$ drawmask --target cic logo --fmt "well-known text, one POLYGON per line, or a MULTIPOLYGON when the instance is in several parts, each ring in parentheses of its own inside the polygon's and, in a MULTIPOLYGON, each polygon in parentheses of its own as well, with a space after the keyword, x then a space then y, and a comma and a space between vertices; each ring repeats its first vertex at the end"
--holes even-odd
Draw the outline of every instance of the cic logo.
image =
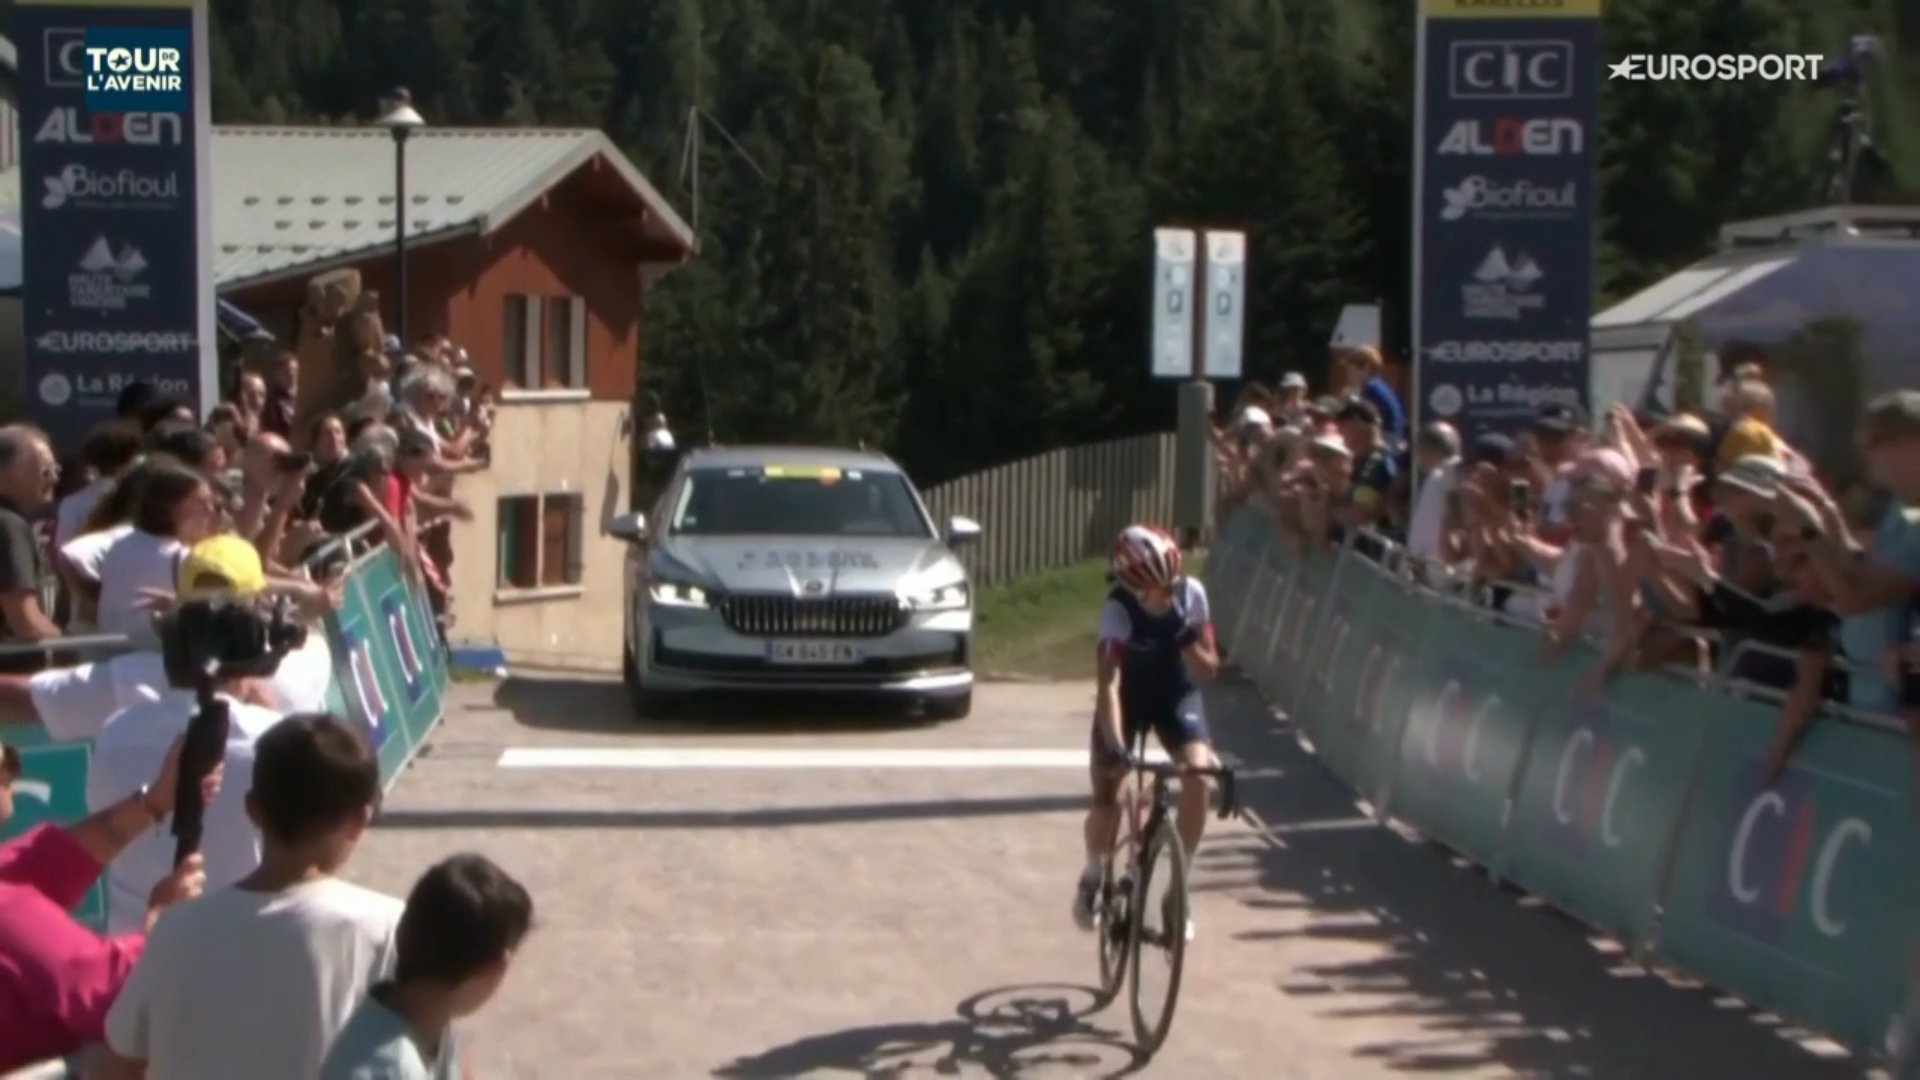
POLYGON ((1762 764, 1756 760, 1728 815, 1724 859, 1708 907, 1714 920, 1749 936, 1766 941, 1778 940, 1795 924, 1797 912, 1823 937, 1837 940, 1850 930, 1842 901, 1849 890, 1836 888, 1835 877, 1874 842, 1873 825, 1859 816, 1820 813, 1810 774, 1790 768, 1773 788, 1761 788, 1762 764))
POLYGON ((1381 640, 1369 646, 1360 670, 1355 694, 1352 720, 1355 726, 1364 733, 1371 734, 1380 722, 1390 684, 1400 675, 1401 665, 1399 642, 1390 635, 1383 635, 1381 640))
POLYGON ((1473 786, 1479 786, 1486 780, 1480 769, 1480 743, 1487 721, 1498 714, 1504 704, 1496 693, 1477 700, 1465 690, 1457 674, 1449 678, 1434 702, 1422 746, 1422 756, 1427 767, 1438 772, 1455 772, 1473 786))
POLYGON ((1616 814, 1628 777, 1649 765, 1647 755, 1640 746, 1630 743, 1621 746, 1610 734, 1612 715, 1604 703, 1589 701, 1573 704, 1573 726, 1555 767, 1547 829, 1567 842, 1577 855, 1596 837, 1605 849, 1619 849, 1625 841, 1616 814))
POLYGON ((380 688, 368 639, 358 626, 351 628, 342 628, 348 651, 347 661, 353 693, 350 706, 355 707, 367 723, 371 741, 377 749, 384 744, 390 733, 389 706, 380 688))

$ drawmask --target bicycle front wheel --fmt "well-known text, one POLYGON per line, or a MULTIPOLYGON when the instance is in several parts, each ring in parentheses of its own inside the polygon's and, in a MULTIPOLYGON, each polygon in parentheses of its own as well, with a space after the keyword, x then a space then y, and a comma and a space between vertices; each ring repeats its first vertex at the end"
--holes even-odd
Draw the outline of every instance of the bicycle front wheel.
POLYGON ((1189 903, 1184 846, 1171 820, 1162 820, 1148 839, 1135 883, 1130 922, 1129 957, 1132 969, 1130 1011, 1137 1048, 1145 1057, 1155 1054, 1170 1033, 1183 973, 1189 903))

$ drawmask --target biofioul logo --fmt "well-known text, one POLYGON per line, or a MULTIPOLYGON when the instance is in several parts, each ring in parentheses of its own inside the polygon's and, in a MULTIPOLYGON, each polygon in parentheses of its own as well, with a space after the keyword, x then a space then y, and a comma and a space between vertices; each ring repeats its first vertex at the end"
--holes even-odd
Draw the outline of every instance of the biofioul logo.
POLYGON ((1826 58, 1818 54, 1635 54, 1608 65, 1610 80, 1651 81, 1739 81, 1751 78, 1766 81, 1816 81, 1819 77, 1826 58))
POLYGON ((1573 211, 1576 204, 1575 184, 1571 181, 1558 186, 1542 186, 1524 180, 1511 184, 1497 184, 1480 175, 1464 178, 1458 185, 1442 190, 1443 205, 1440 214, 1441 221, 1457 222, 1473 214, 1508 216, 1530 216, 1573 211))
POLYGON ((95 173, 83 165, 70 163, 57 175, 44 178, 43 207, 50 210, 60 208, 70 203, 128 203, 170 201, 178 198, 178 175, 171 172, 163 176, 142 175, 129 168, 110 173, 95 173))

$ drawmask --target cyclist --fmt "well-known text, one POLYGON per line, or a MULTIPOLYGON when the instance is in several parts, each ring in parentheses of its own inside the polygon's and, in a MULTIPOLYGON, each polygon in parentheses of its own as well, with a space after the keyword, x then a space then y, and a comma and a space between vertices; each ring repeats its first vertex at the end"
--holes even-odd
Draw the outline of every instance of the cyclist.
MULTIPOLYGON (((1090 762, 1093 796, 1084 831, 1087 861, 1077 883, 1073 911, 1076 924, 1085 931, 1094 927, 1100 880, 1120 823, 1119 793, 1128 771, 1130 746, 1141 731, 1149 726, 1172 760, 1195 769, 1217 766, 1197 685, 1220 668, 1207 596, 1202 584, 1183 575, 1181 553, 1175 539, 1156 525, 1134 524, 1121 531, 1113 548, 1110 577, 1116 582, 1103 605, 1098 630, 1096 707, 1091 729, 1090 762)), ((1181 785, 1176 826, 1190 860, 1201 839, 1207 817, 1210 783, 1191 777, 1181 785)), ((1194 926, 1189 918, 1184 931, 1191 938, 1194 926)))

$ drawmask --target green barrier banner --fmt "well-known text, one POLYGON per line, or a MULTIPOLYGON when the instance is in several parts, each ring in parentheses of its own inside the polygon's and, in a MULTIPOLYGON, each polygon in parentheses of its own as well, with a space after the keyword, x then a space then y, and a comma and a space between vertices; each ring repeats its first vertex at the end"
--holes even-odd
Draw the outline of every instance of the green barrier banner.
POLYGON ((1229 589, 1243 669, 1291 718, 1330 770, 1389 813, 1590 924, 1720 987, 1869 1054, 1881 1053, 1908 997, 1906 978, 1916 954, 1911 914, 1920 908, 1911 750, 1899 732, 1829 718, 1808 735, 1778 783, 1763 784, 1760 765, 1778 721, 1778 708, 1664 675, 1622 676, 1597 697, 1583 686, 1598 657, 1586 647, 1542 668, 1539 632, 1410 584, 1350 552, 1287 555, 1273 541, 1271 522, 1260 515, 1258 531, 1225 530, 1243 549, 1229 589))
POLYGON ((1391 747, 1393 772, 1381 811, 1409 820, 1438 840, 1485 866, 1497 866, 1504 848, 1509 799, 1525 753, 1530 722, 1553 698, 1544 685, 1510 677, 1531 667, 1540 646, 1536 635, 1442 608, 1439 602, 1408 596, 1408 602, 1429 610, 1429 625, 1420 650, 1405 666, 1409 703, 1402 738, 1391 747))
MULTIPOLYGON (((1707 725, 1687 699, 1699 691, 1655 675, 1620 679, 1605 697, 1582 697, 1573 689, 1598 660, 1590 650, 1579 650, 1545 673, 1562 687, 1536 720, 1508 835, 1508 850, 1495 869, 1548 901, 1633 945, 1650 938, 1666 846, 1677 823, 1707 725)), ((1524 668, 1507 677, 1528 677, 1524 668)))
MULTIPOLYGON (((379 753, 384 787, 389 787, 441 717, 450 677, 448 657, 420 587, 407 579, 396 556, 383 546, 350 569, 342 608, 327 619, 326 627, 336 675, 328 691, 329 708, 359 724, 379 753)), ((91 742, 53 743, 39 726, 0 726, 0 738, 21 750, 22 775, 15 785, 15 814, 0 830, 1 842, 44 822, 70 823, 86 816, 86 786, 91 742)), ((103 886, 97 883, 75 911, 76 918, 94 929, 104 928, 106 906, 103 886)))
POLYGON ((1708 752, 1679 845, 1657 952, 1689 971, 1857 1047, 1878 1048, 1901 1009, 1920 875, 1916 875, 1911 753, 1898 734, 1827 720, 1806 736, 1778 783, 1765 784, 1764 757, 1774 729, 1774 709, 1758 703, 1726 700, 1712 710, 1708 752))

